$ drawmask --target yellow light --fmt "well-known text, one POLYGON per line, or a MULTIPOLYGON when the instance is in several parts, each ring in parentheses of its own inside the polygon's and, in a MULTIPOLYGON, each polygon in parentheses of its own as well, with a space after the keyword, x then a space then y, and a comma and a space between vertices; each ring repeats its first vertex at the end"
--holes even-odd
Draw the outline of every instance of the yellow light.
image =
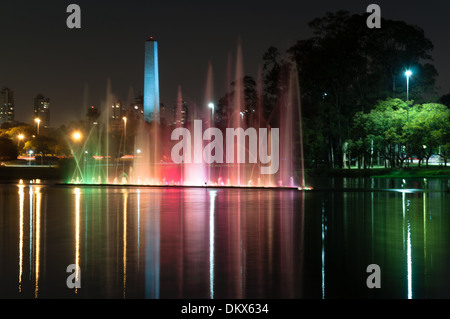
POLYGON ((79 141, 81 138, 82 137, 80 132, 76 132, 73 134, 73 138, 75 141, 79 141))
POLYGON ((25 135, 22 134, 18 135, 18 138, 21 140, 25 139, 24 138, 24 136, 25 135))
POLYGON ((41 120, 38 118, 37 119, 36 117, 35 122, 39 124, 41 120))

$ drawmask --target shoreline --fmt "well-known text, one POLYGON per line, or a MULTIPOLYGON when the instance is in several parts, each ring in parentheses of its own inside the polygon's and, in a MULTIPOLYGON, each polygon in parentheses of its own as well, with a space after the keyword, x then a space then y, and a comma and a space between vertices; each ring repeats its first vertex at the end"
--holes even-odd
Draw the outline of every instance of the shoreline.
POLYGON ((362 169, 358 169, 354 168, 350 169, 332 169, 328 168, 318 169, 305 169, 305 175, 312 178, 319 177, 326 177, 330 178, 334 177, 351 178, 450 178, 450 167, 436 166, 436 167, 420 168, 414 167, 398 169, 386 168, 362 169))
MULTIPOLYGON (((382 168, 366 169, 333 169, 327 168, 309 169, 305 169, 305 178, 317 178, 406 178, 450 178, 450 167, 444 167, 440 166, 438 167, 420 168, 416 167, 399 169, 382 168)), ((0 181, 27 180, 39 179, 44 180, 52 180, 63 181, 67 175, 67 170, 59 166, 0 166, 0 181)))

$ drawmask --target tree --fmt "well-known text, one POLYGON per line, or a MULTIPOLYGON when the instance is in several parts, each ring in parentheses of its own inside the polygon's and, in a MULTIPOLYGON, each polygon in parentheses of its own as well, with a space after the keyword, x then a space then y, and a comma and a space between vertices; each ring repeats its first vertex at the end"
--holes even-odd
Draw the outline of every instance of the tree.
POLYGON ((406 144, 410 146, 412 152, 419 157, 419 166, 421 161, 424 160, 427 167, 429 160, 433 154, 440 154, 446 163, 447 150, 448 151, 446 146, 449 142, 450 122, 450 111, 445 105, 434 103, 426 103, 428 104, 414 105, 411 110, 409 119, 404 126, 404 131, 406 144))
POLYGON ((444 95, 437 101, 440 103, 445 105, 450 108, 450 93, 444 95))
POLYGON ((450 110, 444 105, 435 103, 415 104, 408 108, 405 102, 399 99, 389 99, 379 101, 373 110, 366 114, 359 111, 354 117, 351 138, 348 142, 350 146, 350 151, 359 156, 372 157, 378 154, 384 158, 392 168, 404 166, 405 162, 409 164, 409 159, 418 158, 420 163, 425 162, 427 166, 432 155, 439 154, 447 162, 450 140, 450 110), (371 152, 372 144, 374 152, 371 152))
MULTIPOLYGON (((343 145, 350 137, 352 125, 351 120, 357 112, 367 113, 376 102, 390 97, 402 99, 406 97, 406 83, 403 72, 408 68, 412 68, 415 75, 411 80, 410 89, 410 98, 423 103, 425 94, 434 93, 437 71, 431 63, 432 42, 426 38, 423 30, 416 26, 412 26, 400 21, 382 20, 382 29, 369 29, 366 25, 367 15, 351 15, 343 10, 335 13, 327 13, 324 17, 315 19, 308 24, 314 35, 307 39, 299 41, 288 50, 290 59, 298 65, 304 115, 309 120, 316 117, 325 122, 323 134, 328 150, 327 159, 331 166, 343 167, 343 145)), ((267 52, 266 57, 274 72, 279 69, 278 56, 274 48, 267 52)), ((391 139, 399 138, 392 129, 391 139)))
POLYGON ((364 146, 367 151, 368 144, 373 145, 374 153, 370 155, 378 154, 382 157, 389 163, 390 167, 401 167, 406 158, 404 145, 403 126, 407 118, 406 111, 406 103, 399 99, 387 99, 378 103, 373 110, 366 114, 359 111, 355 116, 353 122, 353 132, 356 132, 356 136, 353 134, 351 141, 360 140, 365 140, 364 146))
POLYGON ((4 137, 0 137, 0 159, 5 160, 12 160, 17 158, 18 154, 17 145, 14 144, 12 140, 8 138, 3 136, 4 137))
POLYGON ((217 115, 219 126, 225 126, 232 125, 232 121, 237 119, 242 120, 248 127, 251 122, 255 120, 257 106, 259 105, 259 98, 256 86, 256 82, 252 76, 245 76, 244 77, 231 83, 232 92, 226 92, 224 96, 219 99, 216 110, 215 111, 217 115))
POLYGON ((30 140, 25 143, 24 149, 28 152, 31 150, 36 154, 41 154, 41 152, 44 156, 49 155, 54 155, 58 154, 59 144, 56 138, 49 137, 41 135, 30 140))

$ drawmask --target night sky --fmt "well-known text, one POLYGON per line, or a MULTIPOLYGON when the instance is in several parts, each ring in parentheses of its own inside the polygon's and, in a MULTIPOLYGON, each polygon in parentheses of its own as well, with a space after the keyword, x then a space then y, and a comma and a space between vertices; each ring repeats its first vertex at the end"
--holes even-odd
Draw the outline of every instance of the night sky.
POLYGON ((297 41, 312 36, 306 24, 313 19, 341 9, 354 13, 363 14, 370 3, 376 3, 381 6, 383 18, 402 21, 420 26, 435 46, 433 54, 434 64, 439 72, 438 84, 441 94, 450 93, 450 15, 450 2, 441 0, 379 1, 338 1, 334 0, 294 1, 279 0, 275 1, 135 1, 72 0, 68 1, 0 1, 0 87, 6 86, 15 91, 16 120, 31 123, 34 97, 40 92, 51 99, 52 120, 51 125, 56 127, 74 120, 84 119, 85 107, 92 105, 99 107, 105 99, 107 78, 111 81, 113 93, 126 103, 129 98, 143 91, 144 41, 153 35, 159 44, 161 102, 167 105, 175 104, 179 84, 185 99, 199 104, 203 103, 208 63, 212 64, 214 75, 215 101, 225 93, 229 53, 235 58, 238 40, 242 43, 245 74, 256 77, 264 52, 271 46, 277 46, 282 52, 297 41), (82 16, 82 29, 68 29, 66 25, 66 7, 72 3, 80 5, 82 16))

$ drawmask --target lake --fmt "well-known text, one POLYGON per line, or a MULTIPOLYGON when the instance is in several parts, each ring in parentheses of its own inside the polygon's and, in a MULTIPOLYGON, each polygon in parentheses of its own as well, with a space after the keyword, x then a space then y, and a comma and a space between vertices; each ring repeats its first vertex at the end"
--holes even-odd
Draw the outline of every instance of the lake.
POLYGON ((331 178, 312 182, 313 191, 262 189, 128 187, 116 186, 109 187, 61 185, 48 181, 40 184, 9 182, 0 183, 0 298, 122 298, 171 299, 273 298, 292 299, 376 298, 413 299, 450 297, 450 254, 447 245, 450 241, 450 179, 431 179, 331 178), (381 288, 368 288, 368 277, 377 281, 381 288), (377 274, 367 270, 373 264, 380 266, 377 274))

